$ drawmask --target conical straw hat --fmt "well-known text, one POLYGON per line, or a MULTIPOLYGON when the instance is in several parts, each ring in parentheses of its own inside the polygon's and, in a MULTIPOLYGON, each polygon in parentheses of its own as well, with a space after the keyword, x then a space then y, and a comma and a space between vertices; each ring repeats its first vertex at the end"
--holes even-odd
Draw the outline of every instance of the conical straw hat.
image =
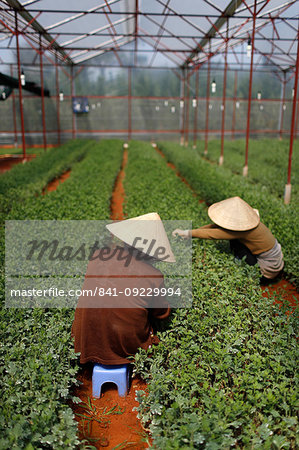
POLYGON ((166 262, 175 262, 176 260, 172 250, 160 216, 156 213, 150 213, 107 225, 105 226, 113 235, 132 247, 135 240, 134 247, 151 256, 166 262), (161 247, 166 250, 160 254, 156 252, 159 247, 161 247), (140 238, 138 241, 135 239, 140 238))
POLYGON ((229 230, 238 231, 246 231, 254 228, 258 225, 260 221, 259 216, 252 207, 239 197, 232 197, 211 205, 208 210, 208 214, 212 221, 219 226, 229 230))

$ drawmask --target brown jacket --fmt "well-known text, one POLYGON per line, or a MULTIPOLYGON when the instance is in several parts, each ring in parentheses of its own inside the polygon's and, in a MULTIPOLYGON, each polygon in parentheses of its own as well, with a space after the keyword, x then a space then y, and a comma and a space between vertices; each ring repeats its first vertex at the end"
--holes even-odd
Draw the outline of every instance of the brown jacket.
MULTIPOLYGON (((141 289, 150 294, 150 289, 164 287, 163 276, 161 272, 146 262, 138 260, 133 256, 129 264, 125 265, 125 259, 120 259, 117 254, 105 261, 97 257, 99 250, 94 255, 95 259, 89 262, 85 279, 82 289, 94 290, 102 287, 106 291, 110 287, 113 293, 117 293, 117 296, 106 295, 102 296, 95 295, 87 297, 83 295, 79 298, 72 329, 72 335, 75 340, 75 351, 81 353, 79 362, 84 363, 90 361, 109 365, 124 364, 130 362, 127 358, 134 355, 139 347, 146 349, 155 341, 152 332, 151 317, 162 319, 168 317, 170 313, 170 307, 163 297, 140 296, 141 289), (134 289, 138 295, 124 295, 125 290, 134 289)), ((127 250, 121 255, 125 256, 129 254, 127 250)))
POLYGON ((196 237, 206 239, 213 239, 217 240, 226 239, 230 240, 234 239, 238 239, 242 243, 255 255, 265 252, 273 248, 275 244, 275 239, 271 232, 264 224, 260 222, 258 226, 250 230, 246 231, 232 231, 222 228, 215 224, 206 225, 198 229, 192 230, 192 237, 196 237))

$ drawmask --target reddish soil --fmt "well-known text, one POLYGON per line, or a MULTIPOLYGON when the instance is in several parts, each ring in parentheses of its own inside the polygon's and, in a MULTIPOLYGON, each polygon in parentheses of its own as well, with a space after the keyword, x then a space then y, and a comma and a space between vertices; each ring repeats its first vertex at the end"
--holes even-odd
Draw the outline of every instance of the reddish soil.
POLYGON ((36 157, 36 154, 31 154, 26 156, 24 159, 22 155, 3 154, 5 155, 0 155, 0 173, 3 173, 9 170, 15 165, 20 163, 24 163, 36 157))
POLYGON ((74 395, 79 397, 81 401, 86 403, 90 400, 94 414, 86 404, 80 403, 72 407, 79 425, 79 436, 80 440, 87 440, 89 444, 93 445, 98 449, 130 448, 139 450, 148 448, 149 436, 143 429, 137 417, 137 412, 132 409, 139 405, 135 398, 135 390, 146 390, 146 385, 141 379, 134 378, 128 394, 124 397, 119 397, 117 389, 111 382, 103 386, 101 397, 97 399, 92 397, 92 365, 85 365, 77 377, 83 384, 75 389, 74 395), (83 414, 87 417, 93 417, 88 428, 88 420, 83 418, 78 414, 83 414), (112 413, 108 414, 106 413, 114 408, 112 413), (97 418, 101 423, 94 419, 97 418))
MULTIPOLYGON (((196 193, 188 182, 179 172, 173 163, 169 162, 167 162, 167 166, 171 168, 175 173, 187 187, 191 190, 192 194, 194 197, 198 197, 197 193, 196 193)), ((167 159, 166 158, 162 151, 157 147, 155 147, 158 153, 165 159, 167 159)), ((204 200, 198 199, 199 203, 204 203, 204 200)))
MULTIPOLYGON (((0 149, 7 149, 16 148, 14 144, 9 144, 5 145, 0 145, 0 149)), ((40 148, 43 146, 39 144, 32 144, 34 145, 30 145, 30 147, 27 147, 27 149, 32 148, 40 148)), ((47 148, 52 148, 61 146, 58 144, 47 144, 47 148)), ((20 148, 19 146, 18 148, 20 148)))
MULTIPOLYGON (((135 399, 136 395, 135 390, 146 390, 146 383, 137 378, 133 378, 131 387, 126 397, 119 397, 117 389, 115 385, 110 382, 103 386, 101 398, 97 399, 92 397, 92 364, 87 364, 82 367, 77 379, 83 383, 75 389, 74 395, 80 398, 82 402, 86 402, 90 401, 94 412, 90 414, 90 408, 87 408, 86 404, 72 405, 77 420, 79 424, 79 437, 82 441, 86 440, 89 444, 94 446, 98 449, 125 449, 130 448, 138 450, 145 449, 149 447, 150 438, 143 428, 137 416, 137 412, 132 409, 139 405, 135 399), (89 420, 79 415, 83 414, 89 418, 93 414, 93 420, 89 420), (106 413, 114 407, 114 411, 110 414, 106 413), (101 423, 94 419, 99 419, 101 423)), ((111 199, 111 220, 124 220, 123 204, 125 197, 125 193, 123 183, 128 156, 128 151, 124 147, 123 159, 120 171, 116 179, 111 199)))
POLYGON ((120 171, 116 179, 112 195, 111 202, 111 214, 110 216, 112 220, 124 220, 123 204, 125 197, 125 193, 124 189, 123 182, 125 175, 125 169, 127 162, 128 156, 128 152, 125 148, 123 154, 123 159, 120 171))
POLYGON ((289 303, 290 309, 286 311, 286 315, 292 314, 297 307, 298 309, 299 301, 299 295, 297 291, 295 286, 288 281, 283 279, 267 286, 262 286, 263 296, 268 297, 270 293, 276 297, 274 303, 282 305, 283 301, 279 298, 281 297, 289 303))
POLYGON ((71 170, 69 169, 60 176, 49 182, 47 186, 43 189, 42 194, 43 195, 47 194, 47 192, 55 191, 61 183, 62 183, 68 179, 71 173, 71 170))

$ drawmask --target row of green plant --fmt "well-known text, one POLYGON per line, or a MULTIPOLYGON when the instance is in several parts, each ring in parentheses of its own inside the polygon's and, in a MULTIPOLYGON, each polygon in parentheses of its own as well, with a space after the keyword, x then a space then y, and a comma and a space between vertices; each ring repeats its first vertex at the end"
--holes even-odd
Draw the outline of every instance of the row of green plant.
POLYGON ((299 215, 298 203, 294 202, 288 205, 284 205, 283 201, 271 193, 265 185, 264 187, 257 183, 253 184, 242 176, 234 174, 227 168, 213 165, 201 158, 196 150, 191 148, 183 148, 178 144, 166 142, 157 143, 168 160, 175 164, 181 175, 185 177, 199 197, 204 200, 209 204, 234 196, 239 196, 255 208, 259 209, 261 220, 269 228, 280 243, 281 243, 285 262, 285 270, 291 280, 299 286, 299 265, 298 261, 299 243, 299 233, 298 229, 299 215))
MULTIPOLYGON (((289 139, 280 140, 276 139, 261 139, 259 140, 250 140, 248 158, 248 180, 254 183, 258 183, 263 190, 264 185, 271 193, 280 198, 283 198, 285 185, 287 184, 287 177, 289 158, 289 139)), ((245 162, 245 140, 240 139, 232 141, 225 141, 224 148, 224 166, 233 172, 242 175, 245 162)), ((294 141, 292 164, 292 176, 291 180, 292 186, 292 202, 299 202, 298 180, 295 178, 299 171, 299 160, 298 156, 299 146, 299 141, 294 141)), ((211 140, 208 144, 208 152, 206 156, 209 160, 218 163, 220 154, 221 145, 220 140, 211 140)), ((204 155, 204 143, 200 140, 197 144, 199 154, 204 155)))
MULTIPOLYGON (((1 383, 0 392, 2 403, 0 418, 0 449, 66 449, 75 448, 80 444, 77 435, 77 427, 72 410, 69 405, 72 398, 71 389, 76 382, 76 375, 78 368, 76 364, 78 357, 75 353, 71 333, 71 327, 75 311, 68 309, 10 309, 4 307, 4 272, 2 268, 0 289, 2 300, 2 307, 0 311, 0 375, 1 383)), ((110 198, 114 183, 122 161, 122 142, 110 140, 97 143, 92 141, 86 144, 86 158, 74 166, 70 177, 54 191, 44 196, 27 195, 21 202, 14 201, 6 219, 55 219, 59 220, 84 219, 99 220, 108 219, 110 214, 110 198)), ((4 253, 4 236, 1 232, 1 257, 3 265, 4 253)), ((10 173, 18 175, 20 169, 16 167, 10 173)), ((74 144, 77 149, 84 145, 79 141, 74 144)), ((23 193, 23 184, 15 194, 23 193)), ((71 145, 67 148, 71 153, 71 145)))
MULTIPOLYGON (((0 148, 0 155, 12 155, 10 154, 22 156, 23 153, 21 152, 23 151, 21 147, 14 147, 12 148, 0 148)), ((40 147, 28 147, 30 148, 26 148, 26 154, 34 154, 38 155, 44 152, 44 148, 40 147)))
POLYGON ((49 182, 59 176, 64 172, 69 169, 77 162, 83 159, 90 146, 91 141, 83 140, 70 141, 61 147, 50 149, 31 161, 24 164, 18 164, 11 170, 5 173, 1 176, 0 189, 0 199, 3 206, 3 211, 6 215, 16 202, 21 202, 35 195, 39 195, 49 182))
MULTIPOLYGON (((267 448, 276 449, 296 447, 296 354, 295 315, 286 316, 283 309, 273 305, 273 298, 263 298, 259 285, 259 270, 242 262, 236 263, 229 251, 227 242, 207 241, 193 239, 193 306, 189 309, 174 309, 167 323, 160 327, 158 334, 161 343, 148 351, 140 350, 135 359, 135 369, 148 383, 148 392, 138 391, 137 396, 141 403, 138 409, 139 416, 152 435, 154 449, 188 449, 267 448)), ((130 142, 125 181, 126 202, 125 212, 130 217, 157 210, 162 219, 192 219, 194 226, 203 225, 208 219, 205 205, 199 203, 190 190, 166 164, 165 160, 148 144, 139 142, 130 142)), ((217 173, 212 178, 212 190, 217 173)))

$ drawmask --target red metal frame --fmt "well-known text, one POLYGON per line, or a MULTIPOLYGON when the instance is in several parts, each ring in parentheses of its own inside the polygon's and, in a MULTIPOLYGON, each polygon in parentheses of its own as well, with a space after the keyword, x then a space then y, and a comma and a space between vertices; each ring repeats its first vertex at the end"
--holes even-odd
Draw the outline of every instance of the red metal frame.
POLYGON ((138 41, 137 37, 138 35, 138 10, 139 12, 138 0, 135 0, 135 26, 134 39, 135 43, 134 54, 134 64, 136 67, 137 63, 137 59, 138 41))
POLYGON ((291 174, 292 162, 293 146, 295 131, 295 123, 296 107, 297 101, 298 87, 298 83, 299 61, 299 42, 298 44, 299 36, 299 32, 298 30, 297 37, 298 37, 297 42, 297 53, 296 68, 295 72, 294 89, 294 93, 292 111, 291 127, 290 134, 289 156, 288 164, 287 185, 291 185, 291 174))
POLYGON ((180 102, 181 101, 183 101, 183 107, 182 109, 180 104, 179 106, 180 110, 181 124, 181 137, 180 144, 183 145, 184 145, 185 125, 185 94, 186 90, 185 79, 185 73, 183 69, 183 71, 181 83, 181 93, 182 93, 180 102))
POLYGON ((282 92, 281 101, 281 105, 280 110, 281 108, 280 115, 280 124, 279 135, 280 141, 282 138, 283 127, 284 117, 284 109, 285 99, 286 81, 286 72, 283 72, 284 77, 282 81, 282 92))
POLYGON ((18 14, 16 10, 15 13, 15 32, 17 48, 17 59, 18 69, 19 91, 19 101, 20 109, 21 125, 22 139, 22 143, 23 159, 25 160, 26 156, 26 152, 25 131, 24 122, 23 101, 22 89, 21 78, 21 72, 20 59, 19 44, 19 40, 18 19, 18 14))
POLYGON ((55 59, 55 71, 56 91, 56 98, 57 118, 57 132, 58 146, 60 146, 61 142, 61 136, 60 117, 60 97, 59 80, 59 76, 58 59, 56 54, 55 59))
POLYGON ((195 92, 196 106, 194 110, 194 123, 193 142, 193 148, 196 148, 197 140, 197 131, 198 113, 198 107, 199 89, 199 68, 196 72, 195 85, 195 92))
POLYGON ((247 119, 246 136, 245 159, 245 164, 243 170, 243 175, 247 177, 248 171, 248 157, 249 145, 250 123, 251 106, 252 94, 252 90, 253 68, 254 51, 255 37, 256 14, 257 3, 257 0, 254 0, 253 24, 253 26, 251 40, 251 53, 250 74, 249 85, 248 102, 247 119))
POLYGON ((132 72, 131 74, 132 69, 130 67, 128 70, 128 131, 128 141, 132 140, 131 139, 132 133, 132 72))
MULTIPOLYGON (((246 0, 242 0, 244 7, 238 9, 238 14, 226 14, 227 9, 223 10, 210 0, 203 0, 218 13, 212 14, 182 13, 170 6, 170 0, 158 0, 162 12, 144 12, 139 1, 135 0, 135 12, 114 10, 110 7, 120 0, 104 0, 102 4, 85 11, 64 10, 60 13, 74 13, 75 15, 44 28, 42 32, 37 21, 40 15, 47 12, 38 9, 30 8, 31 16, 26 5, 18 12, 13 10, 11 1, 7 2, 11 7, 1 9, 0 23, 4 26, 6 37, 16 34, 17 46, 19 83, 20 86, 20 35, 40 54, 40 63, 43 141, 45 149, 47 145, 47 136, 45 110, 43 67, 46 60, 55 65, 56 78, 57 120, 58 141, 60 144, 60 114, 58 61, 71 64, 70 54, 78 62, 108 52, 114 52, 118 65, 126 68, 120 57, 120 52, 134 52, 134 66, 138 64, 137 52, 142 49, 137 47, 138 37, 152 47, 143 51, 153 53, 148 66, 142 64, 137 67, 151 67, 159 51, 174 64, 185 64, 189 74, 184 77, 183 95, 184 105, 180 132, 183 140, 188 143, 190 130, 190 75, 195 71, 196 94, 197 104, 194 110, 193 141, 195 146, 197 137, 199 67, 208 60, 205 137, 205 153, 207 152, 209 132, 216 132, 209 129, 210 58, 216 54, 225 51, 224 82, 222 100, 223 105, 221 131, 221 160, 224 156, 224 139, 229 131, 225 130, 226 102, 233 99, 226 99, 226 93, 228 48, 231 48, 237 64, 239 64, 238 53, 234 47, 246 39, 249 21, 253 23, 247 120, 244 174, 247 174, 250 131, 250 117, 252 100, 252 90, 253 72, 260 68, 262 56, 272 62, 279 71, 283 65, 298 65, 298 48, 296 60, 291 48, 295 45, 295 38, 287 50, 279 42, 294 39, 280 36, 278 19, 284 21, 291 29, 292 33, 297 30, 285 20, 297 20, 296 17, 280 17, 294 2, 285 2, 261 14, 263 9, 270 1, 254 0, 254 8, 246 0), (61 26, 87 14, 99 14, 106 17, 109 24, 87 33, 64 32, 61 26), (89 36, 103 36, 110 35, 112 40, 90 48, 80 47, 65 48, 89 36), (116 26, 131 19, 135 17, 134 32, 117 33, 116 26), (171 32, 171 24, 166 25, 169 16, 184 22, 183 32, 171 32), (138 22, 139 15, 144 18, 144 22, 149 21, 157 27, 157 32, 151 33, 141 29, 138 22), (226 38, 221 31, 220 22, 227 21, 230 16, 235 18, 231 20, 230 37, 227 29, 226 38), (206 18, 210 23, 213 36, 201 28, 204 21, 193 22, 192 18, 206 18), (265 52, 258 50, 258 42, 266 39, 271 45, 270 51, 265 52), (71 34, 78 36, 59 46, 56 39, 71 34), (136 45, 129 49, 120 47, 134 38, 136 45), (55 38, 49 35, 48 31, 58 26, 60 30, 55 38), (268 23, 272 37, 267 39, 267 33, 263 32, 268 23), (55 64, 45 52, 50 52, 55 55, 55 64), (185 29, 188 24, 195 37, 185 29), (175 49, 171 41, 175 39, 178 43, 175 49), (254 54, 261 55, 254 63, 254 54), (249 10, 251 17, 242 13, 249 10), (205 49, 208 42, 210 47, 208 53, 205 49), (211 36, 213 40, 213 48, 211 51, 211 36), (213 17, 217 19, 215 23, 211 22, 213 17), (126 18, 119 19, 118 15, 122 15, 126 18), (186 60, 187 52, 192 53, 186 60), (113 14, 118 18, 114 22, 113 14), (80 52, 74 54, 76 49, 80 52)), ((132 98, 131 66, 128 70, 128 137, 132 136, 132 98)), ((26 151, 22 86, 19 92, 23 155, 26 156, 26 151)), ((292 126, 290 137, 290 149, 296 136, 299 108, 296 115, 296 97, 293 101, 292 126)), ((237 71, 235 71, 235 86, 233 103, 232 138, 235 136, 237 71)), ((82 68, 75 74, 71 65, 71 76, 61 65, 61 69, 69 77, 71 85, 71 100, 74 96, 74 80, 82 68)), ((288 133, 283 130, 284 110, 282 106, 280 113, 279 137, 288 133)), ((72 136, 76 137, 76 115, 72 113, 72 136)), ((16 117, 14 112, 14 134, 17 141, 16 117)), ((286 104, 284 83, 281 105, 286 104)), ((263 130, 265 134, 273 131, 263 130)), ((52 13, 58 13, 52 9, 52 13)))
MULTIPOLYGON (((18 140, 17 127, 16 110, 15 97, 15 93, 13 89, 12 94, 12 101, 13 117, 14 131, 15 147, 19 146, 18 145, 18 140)), ((13 78, 13 68, 14 67, 10 66, 10 74, 13 78)))
POLYGON ((70 78, 71 96, 71 106, 70 104, 72 115, 72 138, 75 139, 76 137, 76 119, 75 114, 73 111, 73 100, 75 95, 74 88, 74 81, 73 66, 71 66, 70 71, 70 78))
POLYGON ((189 138, 189 118, 190 102, 189 104, 190 96, 190 89, 188 73, 187 72, 185 79, 185 81, 187 89, 185 90, 186 94, 186 96, 184 99, 184 108, 186 117, 185 118, 185 135, 184 142, 185 146, 188 146, 189 138))
POLYGON ((226 42, 225 51, 225 64, 224 69, 223 90, 222 108, 222 112, 221 143, 221 152, 219 160, 219 165, 222 165, 224 160, 224 142, 225 122, 225 117, 226 97, 226 93, 227 73, 227 66, 228 68, 227 59, 228 43, 229 37, 228 39, 229 33, 229 21, 227 18, 226 42))
POLYGON ((40 48, 39 52, 40 56, 40 72, 41 92, 41 98, 42 116, 43 136, 43 142, 44 150, 48 149, 47 148, 46 129, 45 112, 44 93, 44 89, 43 70, 43 54, 41 42, 41 35, 40 38, 40 48))
MULTIPOLYGON (((205 143, 204 154, 206 155, 208 151, 208 145, 209 125, 209 111, 210 91, 210 72, 211 68, 210 67, 210 63, 211 57, 209 57, 208 60, 207 82, 206 95, 206 114, 205 133, 205 143)), ((209 38, 209 55, 211 55, 211 42, 209 38)))
POLYGON ((234 77, 234 90, 233 107, 232 126, 232 140, 234 140, 235 131, 236 113, 237 92, 238 74, 235 70, 234 77))

